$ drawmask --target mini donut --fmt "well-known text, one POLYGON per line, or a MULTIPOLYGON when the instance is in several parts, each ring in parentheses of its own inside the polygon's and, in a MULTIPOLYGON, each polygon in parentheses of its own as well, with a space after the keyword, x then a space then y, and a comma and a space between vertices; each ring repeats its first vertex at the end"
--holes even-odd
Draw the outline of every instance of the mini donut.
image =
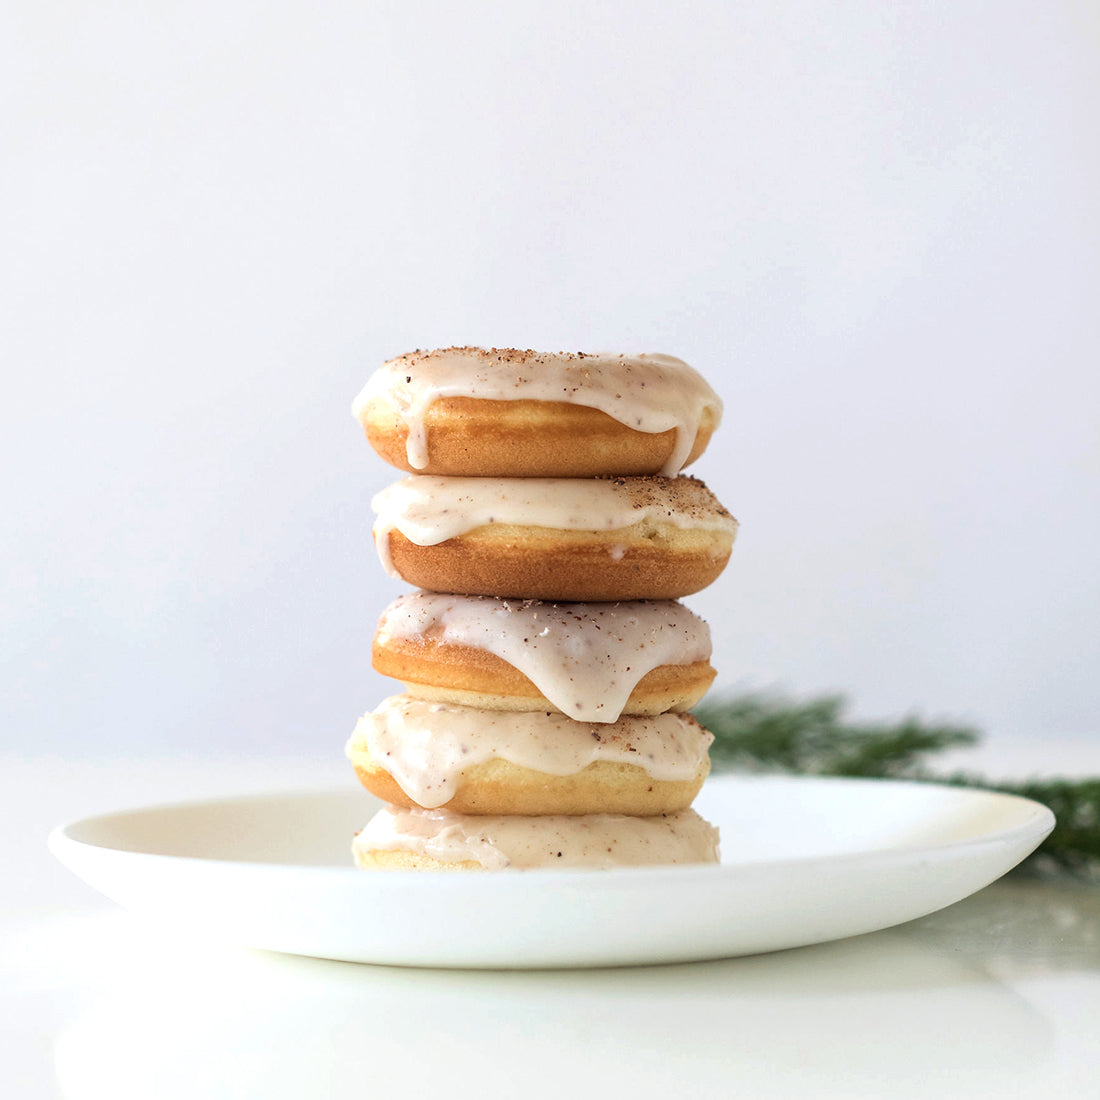
POLYGON ((676 812, 689 807, 709 771, 708 748, 714 738, 687 714, 624 717, 611 724, 578 722, 554 712, 505 712, 435 703, 400 695, 389 698, 357 723, 346 750, 360 783, 381 799, 396 806, 440 809, 467 814, 571 815, 607 812, 643 816, 676 812))
POLYGON ((387 362, 373 375, 352 406, 372 446, 385 461, 408 472, 450 476, 526 477, 585 477, 612 475, 676 474, 702 453, 721 418, 722 402, 696 371, 679 359, 662 355, 559 353, 466 347, 413 352, 387 362))
POLYGON ((371 504, 378 515, 374 530, 375 544, 387 573, 429 591, 575 602, 675 599, 697 592, 714 581, 727 564, 738 524, 701 481, 687 476, 590 479, 505 479, 416 476, 403 479, 375 496, 371 504))
POLYGON ((562 869, 714 863, 719 861, 719 830, 691 810, 640 818, 613 814, 541 817, 465 815, 445 811, 387 807, 377 813, 353 841, 353 857, 358 867, 367 870, 435 870, 450 871, 562 869))
POLYGON ((582 721, 613 722, 621 716, 688 710, 700 700, 716 675, 710 664, 710 632, 703 620, 675 601, 634 601, 618 603, 550 603, 421 592, 398 597, 382 614, 372 646, 373 668, 402 681, 409 693, 419 698, 493 709, 524 711, 554 709, 582 721))

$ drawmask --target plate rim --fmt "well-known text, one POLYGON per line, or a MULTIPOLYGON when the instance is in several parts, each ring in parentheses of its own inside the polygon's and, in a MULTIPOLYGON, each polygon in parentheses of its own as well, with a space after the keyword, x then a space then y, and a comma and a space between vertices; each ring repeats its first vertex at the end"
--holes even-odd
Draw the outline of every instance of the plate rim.
MULTIPOLYGON (((1047 838, 1057 821, 1048 806, 1024 796, 998 790, 940 783, 934 780, 726 773, 713 776, 707 785, 780 782, 794 785, 917 788, 934 788, 963 798, 975 795, 1013 803, 1029 816, 1007 828, 980 835, 935 843, 906 844, 884 848, 862 848, 823 855, 787 856, 708 865, 671 865, 612 868, 536 868, 517 873, 476 876, 490 890, 515 888, 509 884, 529 884, 532 878, 552 877, 556 882, 575 881, 621 882, 625 878, 670 874, 680 877, 731 877, 752 873, 773 873, 779 867, 797 868, 826 860, 832 863, 891 863, 928 856, 979 850, 991 846, 1014 846, 1034 841, 1032 852, 1047 838)), ((75 838, 69 831, 111 819, 164 811, 191 810, 242 803, 354 794, 354 787, 279 790, 154 803, 89 815, 59 824, 49 831, 47 845, 55 857, 68 868, 66 852, 106 853, 105 858, 115 857, 180 865, 222 865, 257 874, 275 874, 288 870, 318 878, 353 876, 366 884, 364 890, 383 888, 385 883, 400 882, 405 890, 413 881, 438 890, 445 880, 456 889, 468 889, 468 877, 442 871, 392 870, 383 875, 367 875, 350 863, 345 867, 286 862, 228 859, 140 851, 130 847, 114 847, 75 838)))

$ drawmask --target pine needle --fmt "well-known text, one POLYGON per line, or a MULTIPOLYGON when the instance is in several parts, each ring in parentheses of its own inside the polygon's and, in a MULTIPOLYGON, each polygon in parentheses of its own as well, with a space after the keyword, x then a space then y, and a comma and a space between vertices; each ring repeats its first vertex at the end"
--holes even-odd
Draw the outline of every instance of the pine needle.
POLYGON ((948 749, 973 745, 979 740, 976 730, 951 724, 927 724, 914 717, 895 723, 853 723, 842 719, 846 703, 842 696, 827 696, 800 702, 773 696, 745 695, 703 704, 695 709, 695 717, 716 736, 710 753, 715 770, 778 771, 814 775, 903 778, 917 773, 928 754, 948 749))

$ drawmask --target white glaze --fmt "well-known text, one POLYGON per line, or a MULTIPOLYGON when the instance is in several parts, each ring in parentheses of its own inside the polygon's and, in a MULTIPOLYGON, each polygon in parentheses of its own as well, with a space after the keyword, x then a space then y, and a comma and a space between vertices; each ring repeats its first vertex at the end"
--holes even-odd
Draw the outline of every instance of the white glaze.
POLYGON ((349 758, 366 748, 375 764, 389 772, 408 795, 420 806, 434 809, 451 801, 466 770, 497 758, 549 776, 573 775, 597 761, 632 764, 658 780, 692 780, 703 765, 714 737, 686 714, 624 717, 611 724, 579 722, 555 712, 506 712, 429 702, 406 695, 393 696, 358 721, 348 745, 349 758))
POLYGON ((535 400, 570 403, 596 408, 632 429, 647 433, 676 432, 675 446, 661 473, 670 476, 680 471, 690 453, 705 409, 711 409, 716 427, 723 411, 720 399, 698 373, 680 359, 660 354, 552 353, 464 347, 410 353, 387 362, 373 375, 353 403, 353 415, 361 419, 368 402, 381 398, 397 411, 408 428, 406 454, 412 469, 424 469, 429 462, 424 415, 429 406, 439 398, 459 396, 491 400, 535 400))
POLYGON ((458 815, 441 810, 407 810, 388 806, 373 817, 352 844, 355 852, 406 850, 447 862, 472 861, 487 870, 519 870, 550 867, 603 869, 620 866, 653 866, 687 863, 717 863, 719 859, 719 831, 691 810, 645 818, 611 815, 522 817, 458 815))
POLYGON ((394 483, 374 496, 371 504, 378 517, 374 526, 375 543, 385 571, 397 577, 389 551, 389 534, 395 529, 416 545, 434 545, 489 524, 496 524, 604 532, 621 530, 647 520, 686 529, 721 530, 736 535, 737 521, 726 512, 702 483, 692 478, 500 478, 447 477, 414 475, 394 483))
POLYGON ((436 643, 473 647, 492 653, 525 674, 552 705, 578 721, 613 722, 619 718, 631 692, 646 673, 662 665, 679 665, 708 660, 712 652, 708 625, 677 601, 632 601, 617 603, 552 603, 420 592, 400 597, 382 613, 376 637, 378 643, 418 637, 433 629, 436 643))

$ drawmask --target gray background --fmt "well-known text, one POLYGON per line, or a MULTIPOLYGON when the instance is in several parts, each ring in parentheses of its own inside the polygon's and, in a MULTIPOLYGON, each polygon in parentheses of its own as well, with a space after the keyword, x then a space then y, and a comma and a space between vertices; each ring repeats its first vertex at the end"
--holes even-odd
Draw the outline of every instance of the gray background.
POLYGON ((700 368, 726 401, 726 422, 697 470, 744 524, 724 578, 690 603, 713 624, 720 686, 848 691, 864 716, 919 711, 974 720, 998 738, 1096 737, 1100 295, 1099 6, 1082 3, 480 3, 248 4, 10 4, 0 17, 3 279, 3 660, 0 735, 22 752, 98 755, 246 750, 338 753, 356 716, 394 688, 369 670, 369 641, 378 612, 402 587, 385 580, 369 546, 370 494, 398 476, 374 457, 349 415, 350 401, 378 362, 408 349, 459 343, 671 352, 700 368))

